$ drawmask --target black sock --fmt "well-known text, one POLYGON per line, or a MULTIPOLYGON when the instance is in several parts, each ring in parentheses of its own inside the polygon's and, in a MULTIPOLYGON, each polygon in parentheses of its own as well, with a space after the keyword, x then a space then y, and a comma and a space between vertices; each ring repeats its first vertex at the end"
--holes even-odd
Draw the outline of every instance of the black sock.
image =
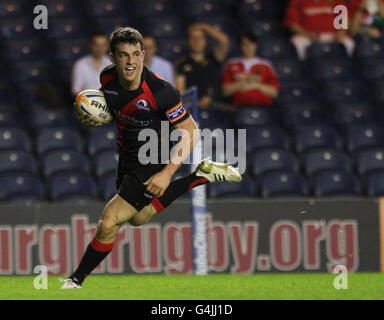
POLYGON ((81 284, 84 280, 99 264, 112 250, 114 242, 110 243, 102 243, 93 238, 93 239, 88 246, 77 269, 70 277, 76 284, 81 284))
POLYGON ((170 184, 165 192, 162 197, 153 199, 152 204, 158 212, 162 211, 178 198, 183 194, 189 190, 195 187, 209 182, 207 178, 195 176, 195 173, 191 173, 191 174, 180 179, 174 181, 170 183, 170 184))

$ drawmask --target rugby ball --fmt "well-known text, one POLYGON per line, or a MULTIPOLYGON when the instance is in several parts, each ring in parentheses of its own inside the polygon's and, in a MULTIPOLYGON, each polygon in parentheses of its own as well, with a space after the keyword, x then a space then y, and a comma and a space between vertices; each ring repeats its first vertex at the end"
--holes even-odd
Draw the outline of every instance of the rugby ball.
POLYGON ((78 110, 77 111, 85 117, 83 118, 91 118, 96 121, 100 123, 105 124, 112 122, 114 119, 109 107, 107 105, 103 92, 99 90, 94 90, 88 89, 90 90, 85 90, 79 93, 76 97, 75 106, 78 110))

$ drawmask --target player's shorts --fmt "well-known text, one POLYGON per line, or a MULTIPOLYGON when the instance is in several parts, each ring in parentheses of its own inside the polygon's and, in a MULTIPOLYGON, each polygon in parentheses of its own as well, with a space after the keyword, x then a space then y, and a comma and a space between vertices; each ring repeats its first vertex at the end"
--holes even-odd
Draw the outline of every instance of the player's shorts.
POLYGON ((139 211, 146 206, 150 204, 154 197, 151 193, 146 190, 146 187, 143 183, 156 173, 160 171, 164 168, 165 164, 155 164, 141 165, 133 164, 120 158, 117 172, 116 185, 118 191, 117 194, 134 207, 139 211))

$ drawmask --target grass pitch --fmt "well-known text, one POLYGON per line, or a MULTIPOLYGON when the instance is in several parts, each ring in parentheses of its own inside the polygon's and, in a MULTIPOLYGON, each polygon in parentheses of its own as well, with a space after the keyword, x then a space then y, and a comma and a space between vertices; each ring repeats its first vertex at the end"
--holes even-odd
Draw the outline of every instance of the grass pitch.
POLYGON ((217 274, 206 276, 180 275, 92 275, 86 280, 82 289, 78 290, 60 290, 60 284, 57 276, 48 276, 48 289, 36 290, 33 285, 34 276, 0 276, 0 300, 7 300, 91 300, 95 299, 108 300, 240 300, 274 299, 278 300, 282 299, 299 300, 309 299, 313 300, 332 299, 348 300, 355 299, 384 300, 384 274, 378 273, 356 273, 348 276, 348 289, 336 290, 333 285, 336 275, 323 273, 302 273, 300 274, 265 274, 243 275, 217 274))

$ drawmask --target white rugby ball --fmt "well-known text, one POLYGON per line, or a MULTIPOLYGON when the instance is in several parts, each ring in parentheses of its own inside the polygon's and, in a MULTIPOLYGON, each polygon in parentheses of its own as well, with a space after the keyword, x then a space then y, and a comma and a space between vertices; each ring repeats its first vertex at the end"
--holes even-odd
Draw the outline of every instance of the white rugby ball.
POLYGON ((111 113, 110 109, 107 105, 103 92, 99 90, 94 90, 88 89, 90 90, 85 90, 79 93, 76 98, 75 102, 76 108, 77 106, 79 112, 86 118, 92 118, 98 122, 105 124, 112 122, 115 119, 111 113))

